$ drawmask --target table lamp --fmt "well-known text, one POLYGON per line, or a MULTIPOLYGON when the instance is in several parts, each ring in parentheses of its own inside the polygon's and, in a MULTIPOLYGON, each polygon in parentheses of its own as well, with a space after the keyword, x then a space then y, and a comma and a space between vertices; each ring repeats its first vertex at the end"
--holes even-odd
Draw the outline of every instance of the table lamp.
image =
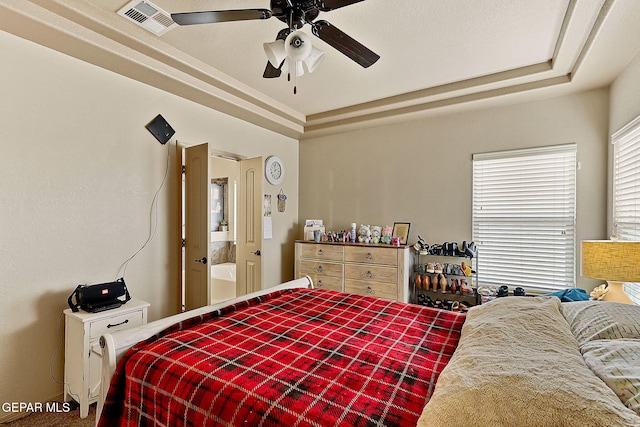
POLYGON ((608 291, 603 300, 627 303, 633 303, 623 290, 622 282, 640 282, 640 241, 590 240, 592 241, 582 241, 582 249, 581 276, 590 278, 606 280, 608 285, 608 291))

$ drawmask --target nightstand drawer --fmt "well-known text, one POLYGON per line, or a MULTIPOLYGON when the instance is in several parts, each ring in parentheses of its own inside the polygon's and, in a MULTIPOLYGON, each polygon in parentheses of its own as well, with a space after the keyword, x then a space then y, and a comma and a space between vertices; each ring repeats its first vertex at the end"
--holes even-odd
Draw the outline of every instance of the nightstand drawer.
POLYGON ((389 248, 361 247, 346 246, 344 256, 345 261, 350 262, 369 263, 376 264, 391 265, 396 266, 398 262, 397 250, 389 248))
POLYGON ((91 322, 90 327, 90 339, 98 338, 105 333, 112 333, 121 330, 138 326, 143 324, 143 312, 139 310, 132 312, 126 313, 101 320, 91 322))
POLYGON ((345 279, 350 279, 388 283, 397 286, 397 268, 392 267, 388 267, 365 265, 347 264, 345 267, 345 279))
POLYGON ((322 244, 299 244, 299 257, 307 259, 322 259, 338 261, 343 261, 343 248, 342 246, 322 244))

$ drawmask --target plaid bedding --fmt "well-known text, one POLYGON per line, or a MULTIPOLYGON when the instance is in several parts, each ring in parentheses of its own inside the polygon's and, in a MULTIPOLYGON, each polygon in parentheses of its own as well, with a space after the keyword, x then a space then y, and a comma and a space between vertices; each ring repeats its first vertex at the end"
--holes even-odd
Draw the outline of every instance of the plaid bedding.
POLYGON ((414 426, 433 391, 437 378, 456 348, 465 316, 461 314, 372 297, 325 290, 295 289, 280 291, 182 322, 133 347, 118 364, 99 423, 100 427, 123 426, 239 426, 414 426))

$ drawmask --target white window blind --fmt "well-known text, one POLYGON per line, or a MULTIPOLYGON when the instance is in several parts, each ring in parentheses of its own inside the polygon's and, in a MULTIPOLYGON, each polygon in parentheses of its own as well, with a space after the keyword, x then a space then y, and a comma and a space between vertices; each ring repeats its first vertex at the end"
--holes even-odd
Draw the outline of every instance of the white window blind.
POLYGON ((478 264, 479 284, 487 286, 507 285, 511 287, 520 286, 530 290, 549 291, 575 287, 576 246, 575 241, 576 201, 576 143, 557 146, 473 155, 473 239, 479 249, 478 264))
POLYGON ((613 203, 613 217, 615 230, 620 240, 640 240, 640 117, 611 136, 614 144, 613 203))
MULTIPOLYGON (((613 135, 610 141, 614 144, 613 181, 613 212, 614 232, 620 240, 640 241, 640 117, 638 117, 613 135)), ((627 294, 636 304, 640 304, 640 283, 624 283, 624 289, 627 294)))

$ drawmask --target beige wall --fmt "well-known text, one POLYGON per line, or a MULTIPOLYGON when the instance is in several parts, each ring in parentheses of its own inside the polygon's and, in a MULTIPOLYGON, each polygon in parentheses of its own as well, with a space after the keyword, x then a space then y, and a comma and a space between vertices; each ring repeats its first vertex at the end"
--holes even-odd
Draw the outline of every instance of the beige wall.
MULTIPOLYGON (((182 142, 192 144, 208 141, 216 149, 248 157, 278 155, 288 164, 284 184, 276 188, 265 183, 265 192, 276 195, 281 187, 289 197, 285 214, 274 213, 274 238, 264 243, 264 285, 269 286, 293 277, 293 245, 286 241, 297 228, 298 142, 203 107, 169 94, 4 33, 0 31, 0 51, 4 52, 0 76, 0 222, 2 229, 0 273, 0 402, 31 402, 48 400, 62 393, 62 387, 50 378, 49 363, 60 342, 58 322, 68 296, 79 283, 97 283, 114 280, 121 264, 143 244, 149 235, 151 201, 165 173, 167 146, 160 145, 143 126, 160 112, 177 131, 175 137, 182 142)), ((172 242, 177 230, 175 174, 160 195, 157 233, 153 242, 128 265, 125 278, 133 296, 150 302, 150 321, 174 313, 179 302, 176 288, 177 264, 172 242)), ((63 351, 62 347, 53 361, 53 375, 62 380, 63 351)))
MULTIPOLYGON (((528 103, 442 116, 409 123, 373 128, 366 130, 306 140, 300 143, 300 218, 323 218, 328 229, 339 230, 348 227, 351 222, 382 225, 400 221, 411 222, 409 242, 415 242, 419 233, 428 243, 470 240, 471 233, 472 154, 511 149, 571 143, 577 143, 581 168, 578 172, 577 240, 600 238, 606 234, 606 195, 608 111, 608 91, 603 89, 575 95, 528 103)), ((578 286, 590 289, 594 286, 593 281, 579 278, 578 286)))
POLYGON ((640 115, 640 51, 621 75, 615 81, 611 86, 610 101, 610 130, 612 134, 640 115))

